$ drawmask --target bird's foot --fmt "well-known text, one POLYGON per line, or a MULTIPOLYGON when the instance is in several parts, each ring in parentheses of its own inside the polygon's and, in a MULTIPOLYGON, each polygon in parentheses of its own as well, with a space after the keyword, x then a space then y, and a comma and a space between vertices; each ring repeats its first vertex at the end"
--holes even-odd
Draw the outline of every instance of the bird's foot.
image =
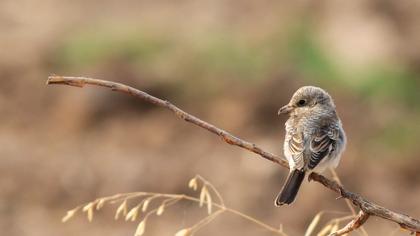
POLYGON ((343 193, 341 188, 339 188, 339 195, 340 196, 336 197, 336 200, 342 199, 343 197, 343 193))
POLYGON ((313 179, 312 173, 310 173, 307 178, 308 182, 311 182, 313 179))

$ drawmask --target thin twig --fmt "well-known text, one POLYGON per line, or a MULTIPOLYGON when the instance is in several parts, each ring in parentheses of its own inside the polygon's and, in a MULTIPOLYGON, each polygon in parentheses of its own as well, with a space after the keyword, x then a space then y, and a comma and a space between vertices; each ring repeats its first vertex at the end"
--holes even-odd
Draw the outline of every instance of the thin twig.
MULTIPOLYGON (((333 181, 334 180, 340 185, 342 185, 342 183, 340 179, 334 169, 330 169, 330 171, 333 177, 333 181)), ((345 199, 346 204, 354 216, 356 216, 356 211, 351 203, 349 199, 345 199)))
MULTIPOLYGON (((274 233, 281 235, 286 235, 279 229, 277 229, 266 224, 261 221, 254 218, 236 210, 227 207, 223 205, 221 205, 217 203, 212 203, 212 205, 220 209, 220 210, 229 212, 242 218, 260 226, 274 233)), ((176 196, 184 199, 187 200, 199 203, 201 201, 198 198, 186 195, 166 194, 161 194, 164 196, 176 196)))
MULTIPOLYGON (((345 199, 346 204, 351 211, 354 217, 355 216, 356 218, 356 212, 350 200, 349 199, 345 199)), ((333 176, 333 179, 340 185, 342 185, 342 183, 339 177, 334 169, 330 169, 331 172, 333 176)), ((365 230, 363 226, 360 226, 360 231, 362 232, 363 236, 368 236, 368 234, 366 230, 365 230)))
POLYGON ((201 220, 192 227, 190 228, 192 233, 195 233, 203 227, 208 224, 216 218, 217 216, 225 211, 226 210, 222 209, 215 212, 201 220))
POLYGON ((153 96, 139 90, 123 84, 114 82, 96 79, 81 77, 76 77, 58 76, 54 75, 48 77, 47 84, 61 84, 79 87, 83 87, 87 84, 107 87, 113 90, 131 95, 142 99, 152 104, 163 107, 170 110, 175 113, 175 115, 184 120, 207 130, 219 136, 227 143, 233 145, 238 146, 258 154, 264 158, 288 168, 288 162, 282 158, 278 157, 271 153, 265 151, 261 148, 254 144, 243 140, 231 134, 226 131, 200 119, 184 111, 169 102, 153 96))
MULTIPOLYGON (((157 98, 137 89, 128 86, 120 83, 83 77, 54 76, 48 78, 47 84, 61 84, 73 86, 82 87, 87 84, 106 87, 116 91, 128 94, 144 100, 150 103, 170 110, 178 117, 190 123, 194 124, 211 132, 219 136, 226 143, 240 147, 255 153, 266 159, 278 164, 284 167, 288 168, 287 161, 269 152, 265 151, 257 145, 241 139, 227 132, 184 111, 167 101, 157 98)), ((329 189, 339 194, 343 198, 351 200, 353 204, 366 214, 375 216, 398 223, 401 227, 414 232, 420 232, 420 221, 410 216, 398 213, 376 204, 366 199, 355 193, 349 191, 335 181, 329 179, 317 173, 311 173, 311 179, 320 183, 329 189)))
POLYGON ((357 229, 363 225, 366 222, 370 215, 362 211, 359 211, 359 212, 355 218, 345 226, 337 231, 329 235, 330 236, 340 236, 348 233, 357 229))
POLYGON ((218 190, 214 187, 214 185, 201 176, 199 175, 197 175, 196 178, 200 179, 205 185, 209 186, 211 190, 215 193, 218 198, 220 202, 220 204, 224 206, 224 201, 221 195, 218 190))

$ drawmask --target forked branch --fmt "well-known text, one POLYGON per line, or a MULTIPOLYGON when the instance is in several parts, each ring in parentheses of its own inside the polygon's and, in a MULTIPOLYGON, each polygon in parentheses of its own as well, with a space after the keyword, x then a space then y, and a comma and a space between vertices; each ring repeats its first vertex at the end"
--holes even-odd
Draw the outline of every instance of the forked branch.
POLYGON ((355 218, 345 226, 344 227, 329 235, 330 236, 339 236, 344 235, 352 231, 357 229, 363 225, 366 222, 370 215, 361 210, 355 218))
MULTIPOLYGON (((139 90, 123 84, 109 81, 95 79, 82 77, 52 76, 48 77, 47 84, 60 84, 81 87, 87 84, 106 87, 118 92, 125 93, 144 100, 150 103, 167 109, 171 111, 178 117, 184 120, 207 130, 221 137, 223 141, 231 145, 234 145, 255 153, 266 159, 282 166, 288 169, 288 164, 286 160, 269 152, 265 151, 257 145, 239 138, 229 133, 182 110, 170 102, 153 96, 139 90)), ((329 179, 319 174, 313 173, 310 176, 312 180, 320 183, 329 189, 339 194, 340 197, 348 199, 362 211, 353 221, 349 223, 348 232, 355 229, 364 223, 369 216, 376 216, 399 224, 401 227, 413 232, 420 232, 420 221, 407 215, 398 213, 376 204, 366 199, 355 193, 349 191, 335 181, 329 179)))

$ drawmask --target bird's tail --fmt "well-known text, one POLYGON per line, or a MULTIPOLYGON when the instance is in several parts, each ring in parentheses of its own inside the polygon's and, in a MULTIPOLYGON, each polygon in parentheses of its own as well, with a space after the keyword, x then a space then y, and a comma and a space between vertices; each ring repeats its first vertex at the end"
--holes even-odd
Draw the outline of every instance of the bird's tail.
POLYGON ((305 176, 305 171, 296 169, 291 172, 290 172, 284 185, 281 191, 277 197, 275 201, 275 206, 280 206, 286 204, 290 204, 294 201, 301 184, 305 176))

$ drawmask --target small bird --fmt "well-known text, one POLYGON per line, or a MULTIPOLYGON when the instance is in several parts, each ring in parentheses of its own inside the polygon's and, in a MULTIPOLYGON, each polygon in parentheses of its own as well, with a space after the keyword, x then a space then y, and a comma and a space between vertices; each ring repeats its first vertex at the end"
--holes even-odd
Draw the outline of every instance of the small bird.
POLYGON ((289 164, 290 172, 282 189, 275 201, 275 206, 280 206, 286 204, 290 204, 294 201, 298 191, 305 176, 313 171, 320 173, 329 168, 333 168, 337 167, 346 144, 346 137, 340 120, 336 112, 333 100, 327 92, 320 88, 312 86, 305 86, 298 89, 293 95, 289 103, 279 109, 278 114, 288 114, 289 118, 285 124, 284 154, 289 164))

